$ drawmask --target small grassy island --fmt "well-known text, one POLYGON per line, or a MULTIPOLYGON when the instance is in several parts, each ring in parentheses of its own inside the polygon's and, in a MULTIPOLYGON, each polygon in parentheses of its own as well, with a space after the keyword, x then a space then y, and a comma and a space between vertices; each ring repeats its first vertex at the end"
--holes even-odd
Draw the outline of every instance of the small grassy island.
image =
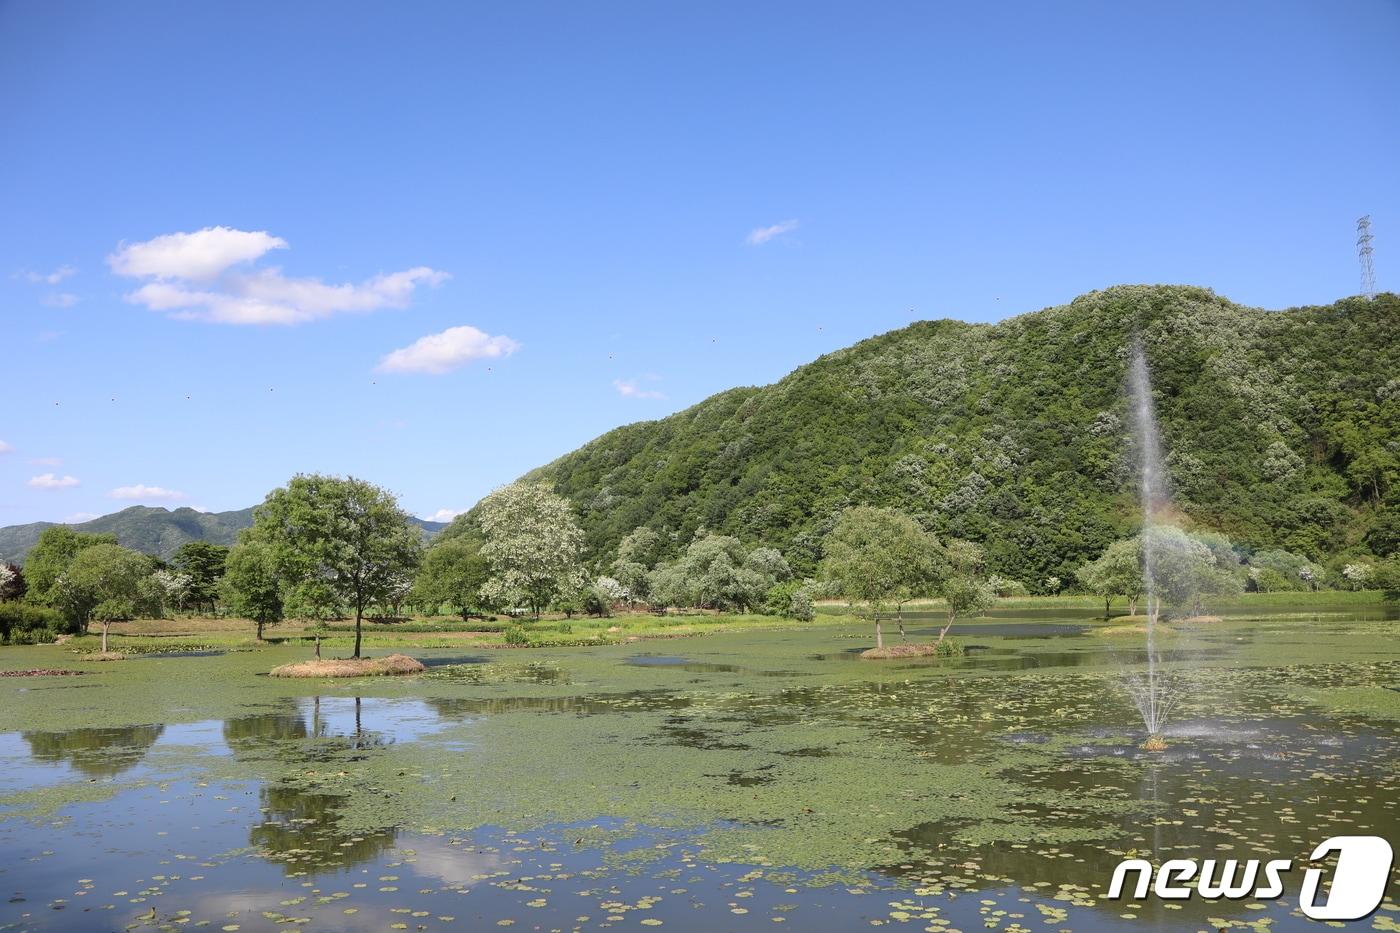
POLYGON ((269 675, 275 677, 302 678, 324 677, 329 678, 414 674, 423 672, 427 668, 420 662, 403 654, 395 653, 382 658, 315 659, 281 665, 272 669, 269 675))

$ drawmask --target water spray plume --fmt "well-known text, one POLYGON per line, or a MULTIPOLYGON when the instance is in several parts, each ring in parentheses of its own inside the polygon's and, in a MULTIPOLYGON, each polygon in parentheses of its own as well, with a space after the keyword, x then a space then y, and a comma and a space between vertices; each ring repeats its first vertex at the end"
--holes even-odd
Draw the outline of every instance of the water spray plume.
POLYGON ((1142 515, 1141 545, 1146 609, 1146 673, 1129 677, 1128 686, 1149 735, 1142 748, 1159 752, 1167 747, 1160 730, 1179 697, 1159 670, 1160 659, 1156 644, 1156 630, 1161 610, 1161 595, 1156 584, 1158 540, 1155 531, 1160 513, 1170 506, 1153 398, 1150 374, 1141 341, 1136 338, 1132 342, 1128 380, 1134 437, 1139 473, 1139 492, 1142 515))

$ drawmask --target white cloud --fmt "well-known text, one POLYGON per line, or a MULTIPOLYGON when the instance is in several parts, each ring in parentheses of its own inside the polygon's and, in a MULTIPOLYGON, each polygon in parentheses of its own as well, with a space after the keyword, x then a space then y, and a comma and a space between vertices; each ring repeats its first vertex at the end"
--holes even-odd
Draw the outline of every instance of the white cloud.
POLYGON ((31 465, 42 466, 57 467, 62 465, 62 458, 56 457, 39 457, 32 458, 28 461, 31 465))
POLYGON ((62 523, 69 524, 76 524, 86 522, 96 518, 100 517, 97 513, 83 512, 76 512, 64 518, 62 523))
MULTIPOLYGON (((613 379, 613 385, 619 394, 625 397, 643 399, 665 399, 665 395, 659 391, 642 388, 638 379, 619 379, 613 379)), ((657 377, 646 377, 654 380, 657 377)))
POLYGON ((64 265, 48 273, 42 273, 30 271, 24 273, 24 278, 31 283, 54 285, 76 274, 78 270, 70 265, 64 265))
POLYGON ((749 233, 746 240, 749 245, 757 246, 762 245, 777 237, 796 230, 799 226, 799 221, 795 219, 789 219, 769 226, 756 228, 749 233))
POLYGON ((506 336, 491 336, 474 327, 465 325, 446 329, 441 333, 425 336, 406 347, 395 350, 386 355, 375 368, 380 372, 412 372, 443 374, 475 360, 507 356, 518 350, 521 344, 506 336))
POLYGON ((4 454, 13 452, 15 448, 7 442, 0 440, 0 454, 4 454))
POLYGON ((138 278, 151 277, 163 279, 174 278, 202 281, 212 280, 231 266, 255 260, 271 250, 288 248, 287 242, 264 231, 252 232, 217 226, 190 233, 181 232, 159 236, 147 241, 129 245, 119 244, 118 250, 106 259, 115 274, 138 278))
POLYGON ((238 270, 233 267, 250 263, 273 249, 287 248, 287 242, 266 232, 247 232, 218 226, 191 233, 168 234, 146 242, 122 247, 107 260, 116 274, 148 280, 125 299, 176 318, 230 324, 298 324, 345 312, 368 312, 387 307, 405 308, 419 284, 436 285, 450 277, 446 273, 423 266, 371 278, 358 284, 331 285, 314 278, 289 278, 278 268, 238 270))
POLYGON ((52 473, 45 473, 31 478, 27 482, 28 486, 41 489, 59 489, 75 487, 81 484, 79 480, 70 475, 59 477, 52 473))
POLYGON ((463 514, 467 510, 457 510, 444 508, 430 514, 420 516, 423 520, 435 522, 449 522, 459 515, 463 514))
POLYGON ((166 501, 186 498, 185 493, 156 486, 149 486, 142 484, 114 488, 109 494, 112 498, 128 500, 157 500, 166 501))
POLYGON ((72 307, 78 303, 79 297, 72 293, 54 293, 45 297, 44 303, 50 307, 63 308, 68 308, 72 307))

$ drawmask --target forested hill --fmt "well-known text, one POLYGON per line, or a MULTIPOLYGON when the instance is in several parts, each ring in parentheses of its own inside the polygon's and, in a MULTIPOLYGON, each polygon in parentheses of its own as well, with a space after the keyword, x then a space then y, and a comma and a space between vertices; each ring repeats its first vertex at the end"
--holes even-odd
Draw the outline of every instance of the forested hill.
POLYGON ((1070 303, 983 326, 948 320, 920 322, 819 358, 769 387, 730 390, 665 419, 621 427, 529 475, 552 482, 580 511, 591 558, 603 564, 626 532, 645 524, 684 544, 701 527, 779 546, 805 572, 820 557, 820 540, 842 508, 861 503, 898 506, 938 533, 985 543, 991 569, 1042 591, 1049 576, 1072 580, 1072 569, 1137 524, 1123 385, 1130 339, 1140 331, 1151 364, 1176 503, 1191 521, 1223 531, 1245 548, 1284 547, 1318 560, 1394 550, 1400 515, 1400 301, 1394 294, 1276 312, 1236 305, 1203 288, 1127 285, 1084 295, 1070 303))
MULTIPOLYGON (((122 546, 166 559, 170 558, 181 545, 193 539, 224 545, 233 545, 240 530, 252 525, 254 508, 222 512, 202 512, 189 508, 168 509, 159 507, 133 506, 117 512, 72 525, 75 530, 86 533, 112 533, 122 546)), ((44 529, 55 523, 39 522, 30 524, 0 527, 0 560, 21 562, 44 529)), ((446 526, 442 523, 413 519, 424 531, 425 539, 446 526)))

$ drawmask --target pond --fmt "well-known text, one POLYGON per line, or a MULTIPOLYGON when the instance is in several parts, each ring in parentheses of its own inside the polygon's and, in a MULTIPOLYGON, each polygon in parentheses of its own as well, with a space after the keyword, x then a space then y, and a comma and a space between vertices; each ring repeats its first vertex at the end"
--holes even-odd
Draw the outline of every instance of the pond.
MULTIPOLYGON (((867 630, 831 624, 669 641, 663 653, 635 644, 593 648, 415 652, 432 666, 419 678, 327 682, 278 680, 258 675, 307 651, 281 647, 84 666, 61 647, 0 649, 0 668, 91 668, 87 677, 3 678, 0 714, 0 928, 61 930, 168 929, 262 930, 301 924, 313 929, 760 929, 845 930, 874 925, 913 930, 1304 928, 1293 883, 1280 901, 1110 901, 1103 895, 1121 858, 1305 858, 1313 845, 1334 834, 1394 834, 1400 797, 1400 623, 1377 610, 1233 616, 1171 636, 1167 664, 1185 692, 1163 754, 1140 751, 1144 731, 1123 689, 1122 668, 1141 663, 1141 640, 1071 610, 995 613, 954 630, 971 651, 962 658, 863 663, 853 655, 871 642, 867 630)), ((1393 896, 1362 928, 1395 928, 1393 896)))

